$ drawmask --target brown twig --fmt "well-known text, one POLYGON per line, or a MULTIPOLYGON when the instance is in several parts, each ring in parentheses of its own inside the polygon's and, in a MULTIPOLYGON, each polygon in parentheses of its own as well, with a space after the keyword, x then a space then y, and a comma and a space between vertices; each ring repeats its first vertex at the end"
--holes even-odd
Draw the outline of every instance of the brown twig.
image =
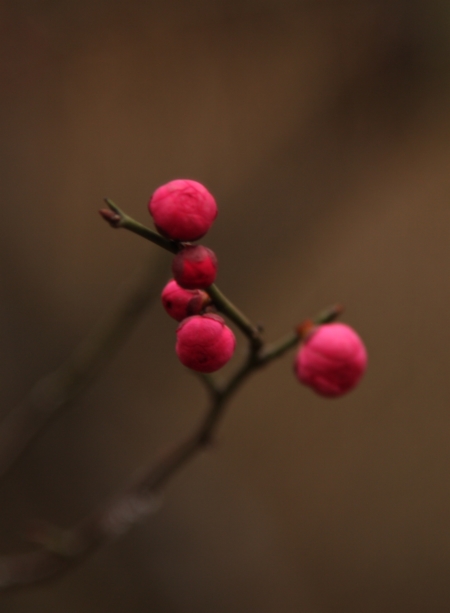
MULTIPOLYGON (((42 581, 61 574, 82 560, 105 541, 117 537, 125 532, 134 524, 157 509, 160 493, 164 485, 210 443, 230 398, 251 374, 281 356, 299 342, 299 333, 295 332, 275 343, 257 348, 249 341, 249 354, 242 364, 224 386, 220 387, 208 378, 205 382, 210 393, 210 405, 203 419, 190 436, 184 439, 159 458, 140 480, 100 511, 92 515, 70 531, 64 531, 52 526, 40 525, 32 539, 41 546, 38 550, 28 553, 0 557, 0 589, 12 588, 42 581)), ((331 322, 340 314, 341 308, 333 307, 322 313, 313 321, 317 324, 331 322)))

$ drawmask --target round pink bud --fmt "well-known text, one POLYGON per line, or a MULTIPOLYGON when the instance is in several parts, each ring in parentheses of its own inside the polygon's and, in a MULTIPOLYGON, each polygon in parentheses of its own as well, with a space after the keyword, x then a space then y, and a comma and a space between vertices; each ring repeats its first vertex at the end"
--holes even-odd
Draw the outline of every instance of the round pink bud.
POLYGON ((301 344, 294 365, 296 375, 301 382, 309 386, 319 394, 330 397, 336 397, 341 396, 355 387, 364 373, 367 365, 367 352, 361 339, 355 331, 347 325, 342 323, 330 323, 315 328, 301 344))
POLYGON ((214 282, 217 272, 217 259, 213 251, 201 245, 194 246, 190 245, 182 249, 173 259, 172 270, 176 281, 182 288, 189 289, 195 289, 206 288, 214 282))
POLYGON ((166 311, 170 316, 178 321, 181 321, 186 318, 193 315, 199 314, 211 300, 206 292, 200 289, 188 290, 180 287, 175 280, 170 280, 162 291, 161 298, 163 306, 166 311))
POLYGON ((176 352, 181 362, 186 366, 198 372, 210 373, 219 369, 227 363, 233 355, 236 342, 234 334, 221 317, 214 314, 192 316, 181 322, 177 330, 176 352))
POLYGON ((159 232, 168 238, 180 241, 194 241, 204 236, 211 226, 217 215, 217 206, 214 198, 204 186, 196 181, 184 179, 178 179, 161 186, 154 193, 149 202, 149 211, 159 232))

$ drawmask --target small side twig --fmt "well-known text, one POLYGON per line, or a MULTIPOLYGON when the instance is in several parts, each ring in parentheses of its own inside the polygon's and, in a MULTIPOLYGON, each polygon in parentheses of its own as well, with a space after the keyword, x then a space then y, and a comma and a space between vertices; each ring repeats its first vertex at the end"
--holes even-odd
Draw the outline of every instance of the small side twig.
POLYGON ((153 231, 130 217, 117 206, 112 200, 105 198, 105 201, 109 208, 100 210, 101 215, 113 228, 125 228, 142 237, 150 241, 164 249, 175 254, 182 248, 183 244, 179 242, 168 239, 153 231))

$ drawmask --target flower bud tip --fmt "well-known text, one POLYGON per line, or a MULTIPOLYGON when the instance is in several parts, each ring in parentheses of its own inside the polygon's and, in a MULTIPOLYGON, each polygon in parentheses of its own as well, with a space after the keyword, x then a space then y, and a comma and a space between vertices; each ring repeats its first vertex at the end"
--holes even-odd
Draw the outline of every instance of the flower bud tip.
POLYGON ((106 209, 101 209, 100 208, 99 213, 104 220, 108 222, 111 226, 115 228, 119 227, 121 219, 119 215, 110 210, 105 208, 106 209))

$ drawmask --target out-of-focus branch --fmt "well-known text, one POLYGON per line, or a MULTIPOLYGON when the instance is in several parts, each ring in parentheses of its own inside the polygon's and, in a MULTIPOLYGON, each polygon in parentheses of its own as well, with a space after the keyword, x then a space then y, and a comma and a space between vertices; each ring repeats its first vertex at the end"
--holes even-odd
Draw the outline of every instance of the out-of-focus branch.
POLYGON ((5 589, 22 586, 48 579, 62 573, 85 558, 84 557, 107 540, 117 537, 138 521, 157 510, 160 492, 165 484, 210 443, 230 398, 253 372, 282 356, 285 352, 294 347, 302 337, 303 331, 316 324, 331 322, 341 313, 340 307, 334 307, 323 312, 313 320, 309 320, 299 327, 292 335, 265 347, 256 348, 249 339, 249 356, 238 369, 221 388, 210 377, 206 381, 210 394, 210 405, 202 421, 194 430, 192 434, 164 453, 146 473, 141 479, 103 509, 91 516, 71 530, 65 531, 42 523, 33 533, 33 541, 41 546, 39 550, 28 553, 0 557, 0 589, 5 589))
POLYGON ((167 263, 164 257, 158 256, 151 264, 127 296, 116 306, 105 313, 95 329, 80 344, 65 363, 56 370, 37 382, 26 397, 4 419, 0 424, 0 479, 9 470, 50 419, 79 396, 107 362, 121 346, 139 320, 140 317, 159 294, 160 288, 167 276, 167 263))

